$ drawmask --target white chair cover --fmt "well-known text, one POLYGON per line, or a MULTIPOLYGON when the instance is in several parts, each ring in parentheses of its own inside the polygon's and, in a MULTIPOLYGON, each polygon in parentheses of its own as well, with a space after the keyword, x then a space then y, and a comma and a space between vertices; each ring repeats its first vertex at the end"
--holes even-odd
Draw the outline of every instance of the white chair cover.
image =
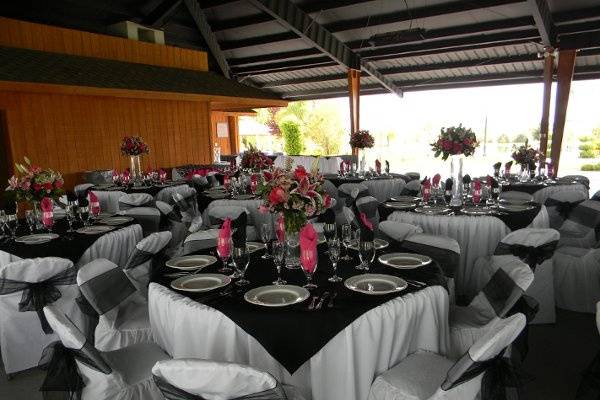
POLYGON ((362 183, 368 187, 369 194, 374 197, 380 202, 384 202, 392 198, 400 195, 407 182, 402 179, 397 178, 395 179, 379 179, 367 180, 362 183))
POLYGON ((589 178, 583 175, 567 175, 560 178, 559 177, 559 182, 572 183, 579 183, 583 185, 587 188, 589 188, 590 184, 589 178))
MULTIPOLYGON (((558 230, 565 220, 561 214, 560 209, 556 202, 565 203, 570 203, 575 204, 587 200, 588 196, 587 190, 563 190, 565 188, 570 188, 570 186, 551 186, 542 190, 550 189, 563 188, 562 190, 557 190, 547 195, 543 202, 539 204, 545 204, 548 211, 550 222, 550 227, 558 230)), ((535 201, 535 195, 537 192, 533 196, 535 201)), ((583 189, 585 188, 581 185, 583 189)))
POLYGON ((131 194, 126 194, 119 198, 119 210, 124 210, 129 209, 135 207, 145 207, 153 205, 154 201, 153 197, 149 194, 145 193, 129 193, 131 194))
POLYGON ((559 230, 561 238, 558 246, 563 246, 587 248, 595 247, 598 241, 597 231, 600 227, 600 202, 593 200, 586 200, 575 207, 571 212, 567 220, 561 226, 559 230))
POLYGON ((44 348, 50 343, 57 340, 57 336, 53 332, 45 333, 41 324, 42 315, 38 315, 35 311, 19 311, 19 303, 23 300, 24 290, 16 290, 15 282, 28 282, 33 283, 47 281, 51 282, 53 278, 60 281, 53 286, 60 292, 60 298, 51 303, 70 316, 79 326, 83 326, 83 316, 75 302, 79 294, 75 279, 76 271, 71 261, 61 258, 50 257, 44 258, 25 259, 6 264, 0 267, 0 293, 7 293, 0 295, 0 349, 5 370, 7 374, 17 372, 37 366, 44 348))
POLYGON ((62 343, 66 348, 81 352, 89 359, 94 360, 101 366, 102 370, 98 370, 76 359, 77 366, 85 386, 82 391, 82 400, 163 400, 162 395, 154 383, 151 373, 151 369, 154 364, 169 357, 156 345, 147 344, 137 345, 111 352, 100 352, 86 342, 86 338, 70 320, 61 311, 54 307, 49 306, 44 308, 44 312, 50 324, 57 333, 62 343), (101 372, 105 369, 107 373, 101 372))
POLYGON ((161 261, 156 259, 160 254, 168 245, 172 238, 171 232, 166 231, 151 234, 142 240, 136 245, 134 250, 129 257, 123 268, 126 275, 132 282, 138 291, 146 298, 148 287, 152 273, 152 268, 156 261, 161 261))
POLYGON ((365 196, 356 200, 355 204, 359 212, 364 213, 369 220, 373 226, 373 231, 377 234, 380 221, 380 215, 378 210, 379 202, 375 197, 371 196, 365 196))
POLYGON ((102 351, 116 350, 139 343, 152 343, 153 339, 148 318, 147 302, 123 272, 121 268, 105 259, 97 259, 79 269, 77 276, 77 283, 81 292, 91 306, 99 315, 99 321, 95 331, 95 347, 102 351))
POLYGON ((84 183, 82 184, 78 184, 74 186, 74 193, 79 197, 83 196, 84 193, 89 189, 95 186, 94 185, 93 183, 84 183))
POLYGON ((423 231, 421 227, 407 223, 385 220, 387 221, 381 221, 379 225, 379 230, 380 234, 386 238, 399 242, 403 242, 406 238, 416 234, 422 233, 423 231))
MULTIPOLYGON (((279 155, 274 162, 274 166, 280 168, 285 168, 287 159, 291 159, 293 163, 292 169, 298 166, 303 166, 308 171, 310 171, 313 164, 317 159, 317 157, 311 156, 295 156, 279 155)), ((319 157, 318 166, 320 174, 336 174, 339 168, 339 164, 343 160, 339 157, 335 157, 319 157)))
POLYGON ((580 312, 594 313, 596 309, 596 304, 600 299, 600 248, 591 249, 572 247, 559 247, 555 253, 553 259, 554 273, 554 283, 556 306, 563 309, 580 312))
POLYGON ((354 201, 359 198, 369 195, 368 187, 361 183, 343 183, 338 188, 338 197, 341 203, 346 206, 351 206, 354 201))
POLYGON ((219 229, 215 228, 215 229, 202 230, 191 234, 186 238, 183 244, 183 250, 181 255, 186 255, 191 254, 198 251, 216 247, 219 233, 219 229))
POLYGON ((172 195, 175 193, 181 193, 185 197, 189 192, 190 187, 186 184, 181 184, 183 185, 179 185, 171 186, 167 187, 158 192, 154 198, 157 201, 161 201, 169 204, 172 200, 172 195))
POLYGON ((269 213, 264 214, 259 211, 259 207, 263 201, 256 199, 252 200, 216 200, 211 202, 203 213, 204 227, 207 228, 211 227, 207 223, 209 220, 209 214, 213 208, 236 206, 245 208, 248 212, 248 218, 247 223, 250 229, 247 229, 247 241, 255 240, 258 238, 257 233, 260 229, 263 223, 274 225, 277 217, 273 214, 269 213))
POLYGON ((141 226, 144 237, 152 233, 160 231, 160 220, 161 216, 160 212, 157 208, 153 207, 134 207, 128 209, 119 211, 118 214, 134 218, 137 223, 141 226))
POLYGON ((164 222, 164 228, 166 228, 172 233, 172 239, 167 252, 171 253, 181 245, 188 234, 188 227, 181 220, 181 216, 176 213, 173 206, 161 201, 157 201, 156 206, 161 214, 161 221, 164 222))
POLYGON ((541 204, 545 204, 546 200, 556 194, 564 192, 579 192, 586 200, 589 196, 589 190, 585 185, 581 184, 573 184, 569 185, 559 185, 549 186, 540 190, 536 191, 533 196, 535 202, 541 204))
POLYGON ((138 224, 134 224, 108 233, 99 238, 85 251, 76 264, 78 268, 96 259, 101 258, 107 259, 118 265, 124 265, 136 245, 143 237, 142 227, 138 224))
POLYGON ((97 197, 99 201, 102 212, 113 213, 117 213, 119 210, 119 199, 127 193, 120 191, 113 191, 91 190, 97 197))
POLYGON ((421 183, 418 179, 407 182, 401 194, 411 195, 416 196, 420 193, 421 189, 421 183))

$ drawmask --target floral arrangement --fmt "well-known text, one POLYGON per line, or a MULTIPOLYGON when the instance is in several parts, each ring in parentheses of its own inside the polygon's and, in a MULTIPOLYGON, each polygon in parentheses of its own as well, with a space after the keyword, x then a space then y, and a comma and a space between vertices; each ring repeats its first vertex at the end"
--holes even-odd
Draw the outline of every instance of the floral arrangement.
POLYGON ((15 166, 18 175, 14 175, 8 180, 9 185, 5 191, 14 193, 16 201, 40 201, 45 197, 56 199, 64 194, 63 186, 64 181, 60 173, 49 169, 43 169, 36 165, 32 165, 30 160, 24 156, 24 164, 16 163, 15 166))
POLYGON ((521 165, 528 165, 531 169, 535 169, 537 163, 544 159, 544 155, 537 150, 529 146, 527 139, 524 144, 518 147, 513 147, 514 150, 511 156, 515 162, 521 165))
POLYGON ((138 136, 127 136, 123 138, 121 146, 121 151, 123 155, 132 156, 138 156, 144 154, 148 154, 149 150, 148 145, 144 142, 142 138, 138 136))
POLYGON ((256 193, 262 198, 263 203, 260 207, 261 212, 282 213, 284 218, 286 232, 298 232, 306 223, 308 218, 318 215, 331 206, 332 200, 330 196, 326 194, 323 188, 323 179, 321 175, 308 172, 303 166, 298 166, 294 171, 277 168, 272 171, 263 171, 262 180, 259 184, 256 193))
POLYGON ((246 169, 262 170, 270 167, 274 162, 262 152, 258 150, 258 149, 251 145, 248 150, 243 153, 241 160, 241 168, 246 169))
POLYGON ((461 155, 470 156, 474 154, 476 148, 479 144, 475 134, 470 128, 463 127, 460 123, 458 127, 441 128, 440 134, 436 142, 432 143, 431 146, 435 157, 439 157, 441 155, 443 160, 447 160, 450 155, 461 155))
POLYGON ((186 172, 184 178, 187 181, 191 181, 194 176, 198 176, 205 177, 209 174, 207 173, 214 171, 214 169, 212 168, 193 168, 186 172))
POLYGON ((350 141, 349 143, 352 148, 364 149, 365 148, 372 148, 374 145, 374 137, 370 134, 368 130, 358 130, 360 131, 353 132, 350 137, 350 141))

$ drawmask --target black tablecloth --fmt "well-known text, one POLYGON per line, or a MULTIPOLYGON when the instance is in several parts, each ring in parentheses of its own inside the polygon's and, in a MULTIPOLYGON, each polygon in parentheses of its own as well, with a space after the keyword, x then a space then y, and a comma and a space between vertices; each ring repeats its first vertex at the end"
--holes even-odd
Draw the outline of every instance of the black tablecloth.
MULTIPOLYGON (((52 232, 61 236, 49 242, 38 244, 29 244, 19 243, 12 240, 3 241, 0 245, 0 250, 16 256, 20 258, 55 257, 65 258, 77 263, 86 250, 91 246, 102 236, 115 230, 134 224, 133 222, 117 226, 111 231, 104 233, 91 235, 76 233, 67 233, 68 225, 66 219, 62 219, 55 222, 52 232)), ((20 226, 17 231, 17 236, 29 235, 29 232, 24 221, 20 221, 20 226)), ((82 224, 76 224, 73 229, 81 228, 82 224)))
POLYGON ((579 182, 564 182, 559 181, 554 183, 530 182, 526 182, 522 183, 518 182, 511 182, 507 184, 502 184, 502 191, 514 191, 525 192, 533 195, 538 191, 548 187, 555 186, 567 186, 571 185, 580 184, 579 182))
MULTIPOLYGON (((497 217, 504 222, 511 231, 512 231, 524 228, 530 225, 541 210, 541 205, 536 203, 532 203, 533 208, 530 210, 519 212, 508 212, 503 210, 489 216, 497 217)), ((379 207, 380 220, 385 220, 395 211, 399 211, 381 204, 379 207)), ((460 210, 453 212, 457 215, 463 215, 460 210)), ((407 212, 413 212, 412 210, 407 212)))
POLYGON ((327 177, 325 179, 331 182, 337 187, 345 183, 360 183, 364 181, 366 179, 362 178, 340 178, 342 177, 335 178, 331 178, 327 177))
MULTIPOLYGON (((320 286, 311 293, 318 296, 326 291, 338 293, 332 309, 325 306, 320 310, 312 311, 307 309, 310 299, 299 305, 280 308, 261 307, 247 303, 243 298, 243 293, 252 288, 264 285, 270 285, 276 278, 276 271, 272 261, 261 259, 262 251, 254 253, 245 277, 252 282, 233 297, 226 297, 207 304, 224 314, 255 339, 291 374, 320 350, 336 335, 364 313, 398 296, 398 294, 379 296, 373 296, 356 293, 345 288, 342 282, 335 284, 326 281, 332 274, 331 264, 325 252, 325 244, 319 246, 319 261, 314 280, 320 286)), ((445 279, 439 266, 435 263, 413 270, 400 271, 382 265, 375 261, 370 272, 389 274, 425 282, 430 285, 445 285, 445 279)), ((341 261, 338 265, 338 274, 344 279, 360 273, 353 267, 359 263, 355 252, 351 250, 354 260, 350 262, 341 261)), ((283 268, 283 278, 290 284, 303 286, 306 282, 302 271, 283 268)), ((402 250, 396 245, 392 245, 378 253, 402 250)), ((420 289, 410 286, 399 295, 415 292, 420 289)), ((220 267, 220 263, 204 270, 208 272, 214 272, 220 267)), ((158 281, 167 286, 170 280, 159 277, 158 281)))
POLYGON ((174 181, 172 182, 166 183, 163 185, 139 186, 140 187, 130 186, 116 186, 97 188, 93 188, 94 191, 119 191, 127 194, 138 193, 144 193, 149 194, 154 197, 162 190, 166 188, 181 185, 188 184, 184 181, 174 181))

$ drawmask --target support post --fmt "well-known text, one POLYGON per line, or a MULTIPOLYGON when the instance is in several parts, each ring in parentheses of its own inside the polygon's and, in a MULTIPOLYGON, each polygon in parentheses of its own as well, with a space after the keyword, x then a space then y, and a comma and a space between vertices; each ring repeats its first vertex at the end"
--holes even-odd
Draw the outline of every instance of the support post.
POLYGON ((547 152, 549 124, 549 116, 551 97, 551 93, 554 68, 554 49, 548 49, 544 54, 544 61, 543 84, 544 84, 543 91, 543 95, 542 114, 540 126, 540 144, 539 151, 545 156, 547 152))
MULTIPOLYGON (((360 71, 355 69, 348 69, 348 83, 349 97, 351 128, 351 134, 359 130, 360 122, 360 71)), ((358 152, 357 149, 352 148, 352 154, 357 156, 358 152)))
POLYGON ((558 58, 557 81, 557 89, 555 111, 553 129, 553 136, 551 146, 551 156, 555 174, 558 174, 560 156, 568 103, 571 84, 573 76, 576 53, 576 50, 571 49, 567 50, 560 50, 558 58))

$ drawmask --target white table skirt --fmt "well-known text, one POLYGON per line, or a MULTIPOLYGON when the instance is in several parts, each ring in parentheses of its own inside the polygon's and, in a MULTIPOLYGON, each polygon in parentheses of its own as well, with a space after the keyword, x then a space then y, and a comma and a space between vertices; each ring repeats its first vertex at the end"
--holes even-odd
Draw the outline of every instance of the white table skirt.
MULTIPOLYGON (((76 265, 78 268, 97 258, 105 258, 118 265, 124 265, 137 244, 143 237, 141 226, 137 223, 108 233, 97 239, 82 255, 76 265)), ((0 265, 19 260, 22 258, 0 250, 0 265)))
MULTIPOLYGON (((294 160, 294 164, 293 167, 300 166, 300 165, 304 166, 306 170, 310 170, 314 161, 315 161, 317 157, 311 156, 287 156, 283 155, 277 157, 274 162, 274 166, 281 168, 285 167, 285 162, 286 158, 290 158, 294 160)), ((319 157, 319 163, 318 161, 319 171, 322 174, 337 174, 339 170, 339 166, 342 160, 340 157, 319 157)))
MULTIPOLYGON (((458 241, 461 251, 460 264, 455 276, 456 288, 457 293, 473 297, 477 292, 477 286, 472 273, 477 258, 493 254, 500 240, 511 231, 499 218, 491 216, 445 216, 425 215, 412 212, 402 212, 396 211, 389 216, 388 220, 413 224, 421 227, 425 233, 450 237, 458 241)), ((546 207, 542 206, 539 213, 528 227, 533 228, 549 228, 549 219, 546 207)))
POLYGON ((446 354, 449 346, 448 315, 448 294, 442 287, 436 286, 389 301, 365 313, 333 338, 318 352, 291 376, 266 350, 262 345, 222 313, 210 307, 184 297, 162 286, 152 283, 149 292, 149 308, 151 325, 156 342, 173 357, 194 357, 219 361, 226 361, 246 364, 268 372, 284 383, 296 386, 306 399, 323 400, 366 400, 372 382, 376 376, 394 366, 409 354, 420 349, 446 354))

